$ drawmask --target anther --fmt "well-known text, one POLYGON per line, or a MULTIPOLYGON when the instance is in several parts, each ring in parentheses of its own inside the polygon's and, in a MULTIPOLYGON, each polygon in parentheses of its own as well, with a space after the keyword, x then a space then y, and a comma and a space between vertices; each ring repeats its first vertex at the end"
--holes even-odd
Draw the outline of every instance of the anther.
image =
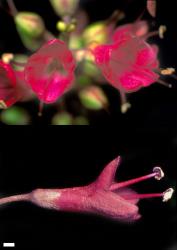
POLYGON ((165 68, 167 69, 163 69, 159 72, 163 75, 170 75, 174 73, 175 73, 175 69, 173 68, 165 68))
POLYGON ((155 179, 160 180, 164 177, 164 173, 160 167, 154 167, 153 170, 154 174, 155 172, 156 174, 154 177, 155 179))
POLYGON ((164 37, 164 33, 166 32, 167 28, 165 25, 161 25, 159 28, 159 36, 162 40, 164 37))
POLYGON ((14 56, 12 53, 4 53, 4 55, 3 53, 1 57, 3 62, 8 64, 9 63, 13 60, 14 56))
POLYGON ((0 109, 6 109, 7 107, 7 106, 3 100, 0 100, 0 109))
POLYGON ((170 198, 171 199, 172 196, 174 192, 174 189, 172 188, 167 189, 164 193, 163 191, 163 202, 167 202, 170 198))

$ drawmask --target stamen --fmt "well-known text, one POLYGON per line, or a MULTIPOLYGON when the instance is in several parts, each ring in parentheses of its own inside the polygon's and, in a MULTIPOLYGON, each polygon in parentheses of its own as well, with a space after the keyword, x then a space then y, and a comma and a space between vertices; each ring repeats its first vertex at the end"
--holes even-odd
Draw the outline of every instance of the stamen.
POLYGON ((0 109, 6 109, 7 107, 6 103, 2 100, 0 100, 0 109))
POLYGON ((164 81, 160 79, 159 78, 157 82, 162 85, 169 88, 172 88, 172 84, 167 83, 164 81))
POLYGON ((131 109, 131 104, 127 101, 126 94, 122 91, 120 91, 121 103, 121 113, 125 114, 128 110, 130 107, 131 109))
POLYGON ((146 40, 149 38, 157 35, 162 39, 164 38, 164 34, 166 31, 166 26, 162 25, 161 25, 158 30, 154 31, 148 33, 148 34, 142 37, 146 40))
POLYGON ((160 73, 163 75, 170 75, 174 73, 175 71, 175 69, 173 68, 167 68, 165 69, 161 69, 160 73))
POLYGON ((3 62, 8 64, 9 63, 10 63, 12 59, 13 61, 14 55, 12 53, 4 53, 4 55, 3 53, 1 57, 3 62))
POLYGON ((160 167, 154 167, 153 170, 154 173, 156 173, 155 179, 160 180, 164 177, 164 173, 160 167))
POLYGON ((127 112, 130 107, 131 109, 131 104, 128 102, 124 103, 122 103, 121 108, 121 113, 123 113, 123 114, 127 112))
POLYGON ((112 184, 110 188, 111 191, 116 189, 128 186, 142 181, 149 179, 153 177, 158 180, 159 180, 164 177, 164 174, 161 168, 160 167, 156 167, 153 169, 153 173, 140 177, 130 180, 112 184))
POLYGON ((159 35, 159 30, 157 30, 155 31, 149 32, 148 34, 143 36, 143 39, 146 40, 151 37, 159 35))
POLYGON ((42 115, 44 104, 42 101, 40 101, 39 106, 38 116, 41 117, 42 115))
POLYGON ((162 201, 164 202, 168 201, 172 197, 174 190, 173 188, 170 188, 168 189, 162 193, 158 193, 142 194, 133 194, 131 197, 131 199, 142 199, 151 198, 162 197, 162 201))
POLYGON ((170 188, 168 189, 164 192, 163 193, 163 202, 165 202, 169 200, 169 198, 170 200, 174 192, 174 189, 172 188, 170 188))
POLYGON ((164 37, 164 33, 166 32, 167 28, 165 25, 161 25, 159 28, 159 36, 162 40, 164 37))

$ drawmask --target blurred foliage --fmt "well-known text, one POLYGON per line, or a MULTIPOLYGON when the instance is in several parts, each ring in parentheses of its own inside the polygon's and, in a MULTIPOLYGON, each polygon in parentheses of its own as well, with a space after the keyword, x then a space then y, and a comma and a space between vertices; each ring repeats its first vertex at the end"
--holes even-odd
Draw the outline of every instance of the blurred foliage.
POLYGON ((73 116, 72 118, 72 115, 66 112, 60 112, 53 116, 51 124, 54 125, 89 125, 89 121, 84 117, 80 116, 74 118, 73 116))
POLYGON ((12 107, 2 111, 1 114, 1 121, 4 123, 8 125, 25 125, 29 124, 30 120, 30 117, 28 113, 25 109, 21 108, 21 107, 14 106, 12 107))

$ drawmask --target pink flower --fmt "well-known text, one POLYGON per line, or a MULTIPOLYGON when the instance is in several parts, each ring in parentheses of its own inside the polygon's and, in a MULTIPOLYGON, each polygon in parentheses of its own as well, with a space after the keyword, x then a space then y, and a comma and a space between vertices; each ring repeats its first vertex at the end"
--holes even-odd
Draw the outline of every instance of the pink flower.
POLYGON ((68 87, 70 87, 74 79, 74 75, 75 63, 73 56, 71 52, 67 47, 64 42, 57 39, 53 39, 40 48, 39 50, 30 57, 25 68, 24 73, 26 82, 28 83, 41 101, 46 103, 50 103, 54 102, 65 92, 68 87))
POLYGON ((132 39, 132 36, 137 37, 142 37, 148 33, 149 29, 148 25, 146 21, 136 21, 135 23, 131 24, 129 24, 123 25, 117 28, 114 32, 112 39, 114 42, 118 42, 122 43, 123 41, 132 39))
POLYGON ((0 104, 1 108, 6 108, 11 106, 18 101, 22 101, 27 99, 31 96, 31 92, 30 90, 25 83, 23 79, 23 72, 14 71, 10 65, 5 63, 4 62, 0 60, 0 104))
POLYGON ((129 24, 119 28, 116 30, 113 36, 113 44, 107 45, 103 45, 97 46, 93 52, 95 57, 95 61, 98 66, 101 70, 106 79, 115 87, 121 91, 126 92, 133 92, 143 87, 147 87, 158 80, 159 76, 156 72, 158 70, 159 62, 157 58, 158 48, 156 45, 151 45, 145 41, 148 28, 146 22, 142 21, 134 24, 129 24))
POLYGON ((136 183, 153 177, 159 181, 164 175, 160 167, 156 167, 153 169, 153 173, 137 178, 128 181, 118 182, 114 180, 117 168, 120 162, 120 158, 119 156, 107 165, 99 176, 96 181, 87 186, 70 188, 60 189, 37 189, 28 194, 16 195, 0 199, 0 204, 5 204, 10 202, 19 201, 29 201, 35 204, 44 208, 48 208, 58 210, 73 212, 84 212, 96 214, 110 218, 120 221, 133 221, 138 220, 141 216, 137 204, 140 199, 147 198, 158 197, 162 197, 163 201, 166 201, 170 199, 173 193, 173 189, 171 188, 162 193, 144 194, 138 194, 134 191, 127 187, 136 183))

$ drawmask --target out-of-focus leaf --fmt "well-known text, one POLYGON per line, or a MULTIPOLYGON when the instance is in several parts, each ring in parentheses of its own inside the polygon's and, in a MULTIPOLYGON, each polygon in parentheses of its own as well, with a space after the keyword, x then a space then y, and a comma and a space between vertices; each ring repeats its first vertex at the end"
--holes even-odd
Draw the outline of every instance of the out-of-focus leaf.
POLYGON ((102 90, 101 88, 94 86, 89 86, 79 92, 79 97, 81 102, 83 106, 89 109, 95 110, 99 110, 108 106, 108 100, 105 94, 102 90))
POLYGON ((78 49, 81 49, 83 46, 84 45, 82 37, 74 34, 70 36, 69 43, 69 48, 72 49, 76 49, 74 50, 78 49))
POLYGON ((83 66, 83 70, 85 74, 96 79, 96 78, 100 76, 100 71, 93 62, 89 60, 85 60, 83 66))
POLYGON ((76 117, 73 122, 73 125, 89 125, 89 123, 88 119, 82 116, 78 116, 80 117, 76 117))
POLYGON ((52 125, 72 125, 72 121, 73 119, 72 117, 69 113, 65 112, 61 112, 63 113, 58 113, 55 115, 54 116, 52 119, 52 125))
POLYGON ((91 84, 91 80, 90 77, 89 77, 85 75, 81 75, 77 77, 77 83, 82 86, 87 86, 91 84))
POLYGON ((14 106, 12 107, 2 111, 1 114, 1 121, 6 124, 9 125, 25 125, 29 124, 30 120, 30 118, 28 112, 24 109, 20 107, 14 106))

